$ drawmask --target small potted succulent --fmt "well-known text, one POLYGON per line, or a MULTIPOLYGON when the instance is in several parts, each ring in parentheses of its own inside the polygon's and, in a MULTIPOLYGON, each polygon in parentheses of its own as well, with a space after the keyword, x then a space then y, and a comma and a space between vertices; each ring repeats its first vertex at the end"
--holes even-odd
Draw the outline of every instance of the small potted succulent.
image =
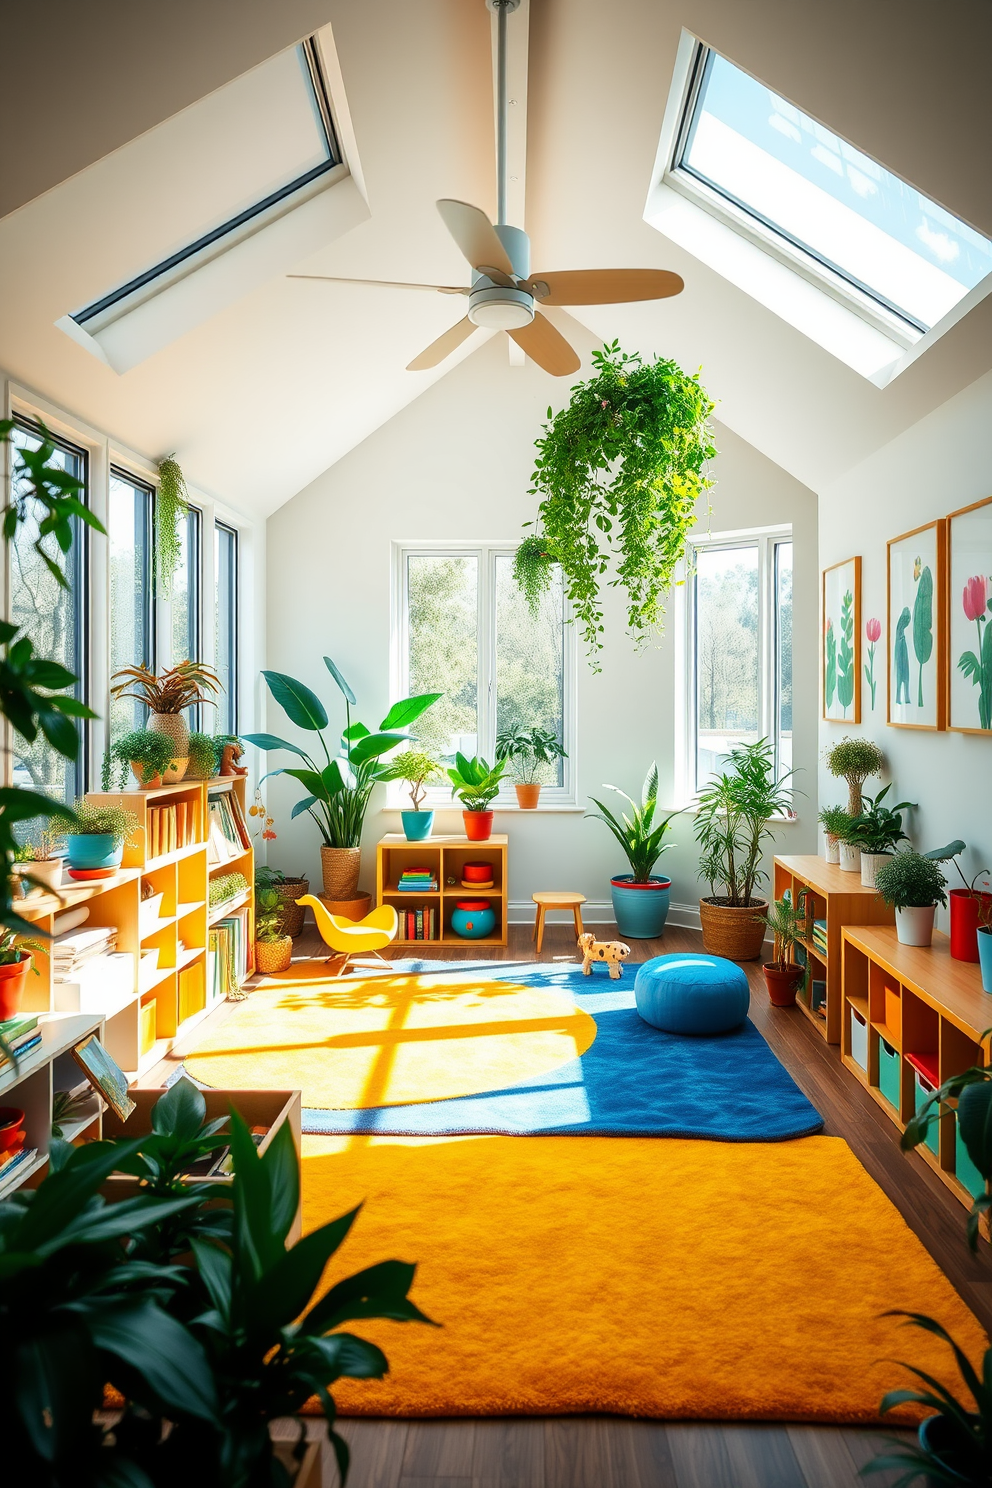
POLYGON ((273 887, 260 887, 256 894, 255 941, 255 969, 262 974, 271 974, 288 969, 292 960, 293 940, 283 929, 282 917, 283 905, 281 897, 273 887))
POLYGON ((74 818, 66 829, 67 862, 71 876, 95 873, 101 876, 119 867, 122 861, 124 846, 138 828, 138 818, 134 812, 111 804, 99 805, 91 804, 84 799, 78 799, 73 806, 74 818))
POLYGON ((422 806, 430 780, 443 779, 444 772, 437 758, 427 752, 408 749, 396 756, 389 764, 389 779, 406 782, 413 809, 400 811, 406 839, 410 841, 423 841, 431 835, 434 817, 433 810, 423 811, 422 806))
POLYGON ((673 845, 662 841, 677 810, 655 823, 659 774, 653 762, 643 783, 640 806, 616 786, 604 785, 624 800, 630 808, 618 817, 596 798, 591 798, 600 811, 588 814, 607 825, 627 858, 632 872, 613 876, 611 880, 611 895, 618 931, 622 936, 637 939, 655 938, 663 933, 670 902, 671 879, 651 872, 661 854, 673 845))
POLYGON ((801 946, 809 930, 809 911, 805 893, 801 893, 795 904, 789 896, 773 902, 765 913, 757 917, 774 934, 774 959, 762 966, 771 1005, 785 1008, 794 1004, 797 992, 805 987, 808 977, 808 965, 796 957, 796 948, 801 946))
POLYGON ((178 783, 186 773, 188 757, 177 758, 174 741, 164 733, 150 729, 130 731, 114 742, 109 753, 120 768, 118 788, 124 790, 129 767, 140 789, 157 789, 163 785, 178 783))
POLYGON ((498 795, 502 779, 508 764, 505 759, 492 766, 482 757, 469 758, 459 752, 455 756, 455 767, 447 769, 448 776, 452 783, 452 795, 461 798, 466 836, 472 841, 487 841, 491 834, 494 814, 490 804, 498 795))
POLYGON ((46 954, 46 948, 40 941, 31 939, 18 939, 14 930, 4 926, 0 928, 0 1023, 15 1016, 19 1011, 29 969, 39 976, 38 968, 32 964, 32 954, 46 954))
POLYGON ((184 660, 166 671, 159 677, 146 666, 130 666, 118 670, 112 678, 111 695, 114 699, 134 698, 149 708, 148 729, 168 736, 172 743, 173 756, 178 760, 187 761, 189 752, 190 729, 181 714, 189 707, 215 701, 210 695, 222 691, 220 680, 213 668, 198 661, 184 660))
POLYGON ((830 806, 822 809, 819 814, 819 820, 824 830, 824 857, 826 862, 836 864, 840 862, 840 846, 845 831, 851 819, 847 811, 839 806, 830 806))
POLYGON ((892 856, 897 843, 909 840, 902 829, 902 811, 915 808, 915 804, 905 801, 890 807, 882 804, 885 797, 891 788, 891 784, 884 787, 874 799, 864 793, 862 813, 850 819, 842 845, 849 844, 857 847, 860 852, 861 883, 866 887, 874 887, 878 868, 892 856))
POLYGON ((43 890, 56 891, 61 887, 63 868, 63 856, 58 852, 62 839, 58 832, 43 829, 38 833, 37 843, 30 839, 24 843, 19 860, 20 875, 26 886, 26 893, 32 886, 43 890))
POLYGON ((913 851, 895 853, 877 870, 875 884, 877 892, 887 904, 895 908, 897 936, 900 943, 912 946, 925 947, 931 944, 937 904, 946 904, 946 879, 938 861, 913 851))
POLYGON ((523 809, 534 809, 538 807, 542 783, 541 775, 546 775, 557 760, 568 758, 555 732, 535 726, 526 728, 516 724, 498 733, 496 743, 496 760, 506 760, 512 764, 516 778, 515 789, 519 807, 523 809))
POLYGON ((845 737, 828 751, 826 757, 826 766, 834 776, 846 779, 849 789, 848 814, 853 817, 858 816, 862 808, 862 788, 866 778, 879 775, 884 767, 884 757, 879 747, 870 739, 845 737))
POLYGON ((214 741, 210 736, 200 732, 191 732, 189 736, 188 755, 188 763, 185 778, 192 780, 208 780, 214 778, 218 771, 219 765, 214 741))

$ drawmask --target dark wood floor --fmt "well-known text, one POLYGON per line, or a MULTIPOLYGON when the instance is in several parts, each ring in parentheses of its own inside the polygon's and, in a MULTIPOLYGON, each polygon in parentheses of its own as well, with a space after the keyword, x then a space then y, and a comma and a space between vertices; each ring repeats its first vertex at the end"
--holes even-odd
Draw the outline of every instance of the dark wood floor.
MULTIPOLYGON (((349 1488, 849 1488, 868 1482, 886 1488, 896 1475, 881 1474, 861 1480, 857 1470, 881 1447, 879 1433, 855 1428, 636 1421, 612 1417, 560 1417, 547 1419, 494 1419, 443 1421, 346 1421, 341 1426, 355 1453, 349 1488)), ((979 1257, 971 1257, 964 1240, 964 1211, 922 1161, 901 1154, 895 1127, 854 1079, 800 1011, 774 1009, 768 1003, 758 962, 746 966, 752 988, 751 1018, 825 1120, 825 1133, 845 1138, 860 1161, 905 1218, 988 1331, 992 1331, 992 1260, 987 1246, 979 1257)), ((701 948, 698 933, 670 928, 663 940, 634 943, 633 961, 663 953, 701 948)), ((572 959, 575 953, 574 933, 566 925, 550 925, 539 960, 572 959)), ((493 959, 536 959, 528 927, 513 926, 508 948, 486 948, 493 959)), ((478 948, 436 948, 437 959, 478 959, 478 948)), ((320 953, 312 929, 296 942, 296 955, 320 953)), ((141 1082, 156 1085, 174 1065, 165 1060, 141 1082)), ((335 1482, 332 1468, 325 1462, 325 1483, 335 1482)), ((227 1015, 229 1004, 211 1016, 213 1022, 227 1015)), ((595 927, 598 935, 609 939, 610 927, 595 927)))

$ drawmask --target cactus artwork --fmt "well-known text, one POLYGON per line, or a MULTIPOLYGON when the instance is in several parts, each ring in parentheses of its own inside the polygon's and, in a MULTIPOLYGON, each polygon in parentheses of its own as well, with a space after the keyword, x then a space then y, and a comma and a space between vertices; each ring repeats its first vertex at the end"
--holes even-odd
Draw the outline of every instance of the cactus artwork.
POLYGON ((856 557, 824 570, 822 577, 822 644, 821 669, 824 719, 850 723, 860 723, 862 685, 861 664, 862 645, 860 607, 861 559, 856 557))
POLYGON ((942 647, 943 603, 943 523, 935 522, 888 542, 888 559, 889 704, 888 722, 916 728, 936 729, 944 727, 944 701, 937 671, 942 647))
POLYGON ((836 689, 837 675, 837 664, 836 641, 833 629, 832 621, 828 619, 825 638, 826 657, 825 674, 825 697, 827 710, 833 706, 836 689))
POLYGON ((853 643, 854 637, 854 594, 848 589, 843 596, 841 615, 841 641, 837 661, 837 699, 843 710, 844 719, 848 717, 848 709, 853 705, 855 689, 855 669, 853 643))
POLYGON ((922 566, 921 561, 918 557, 914 565, 914 574, 918 573, 916 596, 913 609, 913 636, 914 650, 919 669, 917 706, 924 707, 924 666, 931 658, 933 651, 933 578, 930 566, 922 566))

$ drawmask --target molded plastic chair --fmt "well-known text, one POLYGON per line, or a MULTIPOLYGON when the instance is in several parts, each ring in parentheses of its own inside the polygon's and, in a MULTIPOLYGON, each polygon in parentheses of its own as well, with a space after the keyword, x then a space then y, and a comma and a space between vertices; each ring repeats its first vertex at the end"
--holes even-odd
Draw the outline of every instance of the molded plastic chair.
POLYGON ((308 894, 295 901, 298 905, 310 907, 313 911, 319 933, 332 953, 327 962, 333 976, 345 973, 352 957, 372 952, 378 962, 389 964, 378 952, 394 940, 398 932, 399 922, 397 911, 390 905, 380 906, 358 922, 330 913, 318 897, 308 894))

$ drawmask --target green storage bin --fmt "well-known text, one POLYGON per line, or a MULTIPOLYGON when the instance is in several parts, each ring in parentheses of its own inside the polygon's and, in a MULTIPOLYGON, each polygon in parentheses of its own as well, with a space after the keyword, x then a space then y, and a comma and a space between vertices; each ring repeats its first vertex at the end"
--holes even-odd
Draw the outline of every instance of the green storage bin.
POLYGON ((900 1108, 900 1086, 901 1060, 899 1052, 880 1037, 878 1054, 879 1066, 879 1089, 887 1101, 899 1112, 900 1108))
POLYGON ((974 1199, 985 1193, 985 1183, 979 1171, 971 1159, 961 1136, 959 1124, 955 1113, 955 1171, 958 1179, 965 1187, 974 1199))
MULTIPOLYGON (((915 1078, 915 1110, 917 1114, 934 1093, 934 1087, 921 1076, 919 1072, 914 1070, 915 1078)), ((939 1118, 933 1117, 930 1123, 925 1141, 925 1145, 932 1151, 935 1156, 939 1154, 939 1118)))

